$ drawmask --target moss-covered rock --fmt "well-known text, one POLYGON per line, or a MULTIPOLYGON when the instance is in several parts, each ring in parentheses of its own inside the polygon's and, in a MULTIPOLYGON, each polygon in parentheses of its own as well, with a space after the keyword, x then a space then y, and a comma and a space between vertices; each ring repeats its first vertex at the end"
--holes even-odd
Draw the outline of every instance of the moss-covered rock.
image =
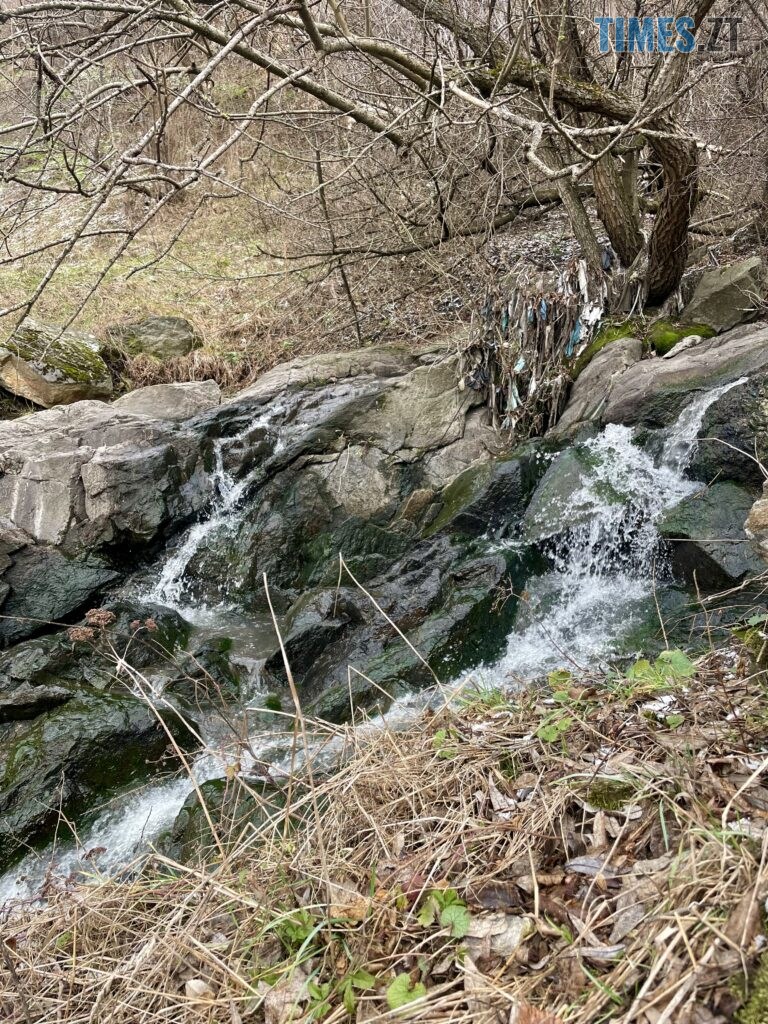
MULTIPOLYGON (((77 697, 32 721, 3 726, 0 738, 0 871, 10 865, 26 844, 44 839, 55 826, 61 813, 74 816, 86 809, 96 797, 157 770, 169 746, 169 738, 158 714, 143 701, 128 695, 119 696, 81 692, 77 697)), ((189 746, 192 737, 178 716, 170 714, 164 720, 168 730, 180 745, 189 746)))
POLYGON ((108 398, 112 391, 112 381, 109 369, 99 353, 99 344, 96 338, 85 333, 43 324, 27 317, 0 351, 0 384, 10 392, 45 408, 86 399, 108 398))
POLYGON ((646 342, 659 355, 663 356, 667 354, 681 341, 687 338, 697 337, 702 338, 712 338, 716 333, 708 324, 681 324, 666 320, 659 320, 654 323, 646 334, 646 342))
POLYGON ((575 360, 572 370, 572 376, 575 381, 598 352, 614 341, 630 337, 638 337, 642 331, 639 321, 635 319, 628 319, 620 320, 610 319, 603 322, 596 333, 594 338, 583 352, 575 360))
POLYGON ((109 326, 106 331, 109 343, 126 353, 133 356, 144 353, 160 360, 186 355, 203 344, 201 337, 193 325, 184 318, 176 316, 150 316, 139 321, 109 326))

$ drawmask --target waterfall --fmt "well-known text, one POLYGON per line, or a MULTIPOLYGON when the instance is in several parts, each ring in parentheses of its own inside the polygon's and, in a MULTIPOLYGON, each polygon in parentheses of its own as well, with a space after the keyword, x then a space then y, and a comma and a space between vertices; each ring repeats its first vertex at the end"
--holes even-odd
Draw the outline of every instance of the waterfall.
MULTIPOLYGON (((469 678, 500 686, 537 678, 556 667, 590 667, 615 653, 615 644, 649 606, 655 586, 667 583, 666 569, 660 561, 656 524, 662 514, 701 486, 685 477, 707 409, 727 391, 745 381, 740 380, 701 394, 683 410, 671 430, 658 462, 636 444, 630 427, 611 425, 580 447, 585 468, 579 485, 553 510, 564 528, 554 543, 552 571, 526 583, 527 593, 503 658, 496 665, 475 670, 469 678)), ((0 880, 0 907, 6 899, 36 894, 51 869, 61 878, 76 873, 109 875, 132 863, 170 826, 194 785, 188 777, 175 777, 114 798, 83 830, 80 843, 66 842, 28 855, 0 880), (102 850, 93 864, 84 856, 95 847, 102 850)), ((239 438, 216 441, 211 485, 214 496, 209 517, 193 525, 163 566, 151 598, 179 608, 185 599, 185 573, 191 561, 218 530, 229 529, 243 512, 241 503, 258 469, 236 481, 225 469, 226 448, 239 438)), ((196 759, 192 772, 197 783, 225 775, 227 762, 235 758, 211 721, 203 729, 207 750, 196 759)), ((251 753, 277 773, 289 769, 288 741, 271 732, 249 735, 251 753)), ((404 727, 420 713, 428 694, 401 698, 373 727, 404 727)), ((321 738, 325 758, 339 757, 345 740, 342 732, 330 744, 321 738)), ((239 748, 236 754, 247 771, 247 758, 239 748)), ((247 429, 268 424, 269 415, 247 429)), ((183 608, 185 614, 196 613, 192 606, 183 608)))
POLYGON ((656 526, 662 514, 702 486, 685 477, 706 412, 723 394, 746 381, 746 377, 701 394, 683 410, 670 430, 658 463, 636 444, 631 428, 611 424, 581 448, 591 469, 583 474, 581 486, 565 498, 554 512, 565 528, 554 545, 552 571, 528 583, 527 593, 503 658, 494 666, 481 671, 485 681, 497 686, 534 679, 556 668, 584 669, 614 655, 631 629, 647 616, 654 590, 670 582, 667 568, 660 556, 656 526))
MULTIPOLYGON (((249 436, 260 429, 268 430, 276 418, 284 412, 284 406, 277 402, 270 410, 257 418, 235 437, 217 439, 213 445, 213 470, 210 476, 212 499, 208 516, 192 525, 163 565, 154 584, 144 595, 147 600, 168 606, 194 619, 206 611, 185 599, 188 583, 186 572, 198 552, 205 550, 216 534, 235 529, 245 511, 241 504, 249 489, 259 478, 263 470, 260 464, 237 481, 226 469, 225 461, 227 450, 245 442, 249 436)), ((284 443, 277 433, 271 452, 272 456, 279 454, 284 443)))

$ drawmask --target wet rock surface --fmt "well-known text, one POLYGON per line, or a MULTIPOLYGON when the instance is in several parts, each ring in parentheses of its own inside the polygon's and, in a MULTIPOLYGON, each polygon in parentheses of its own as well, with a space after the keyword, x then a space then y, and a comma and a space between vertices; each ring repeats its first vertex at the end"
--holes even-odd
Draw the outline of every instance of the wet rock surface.
POLYGON ((685 499, 666 513, 659 525, 659 532, 669 545, 672 565, 680 578, 706 592, 711 592, 728 587, 762 571, 763 567, 745 535, 743 524, 754 501, 754 493, 732 482, 716 482, 685 499))
POLYGON ((172 714, 165 716, 165 729, 158 715, 143 701, 134 697, 81 692, 77 697, 31 720, 1 726, 0 761, 0 870, 6 868, 27 843, 43 838, 62 813, 69 815, 80 813, 98 796, 107 793, 116 786, 142 777, 166 755, 170 736, 187 747, 191 739, 180 718, 172 714))
MULTIPOLYGON (((242 704, 248 673, 232 659, 225 639, 190 637, 190 626, 170 605, 233 609, 245 616, 267 610, 267 587, 306 714, 337 723, 349 720, 360 706, 372 714, 404 694, 501 658, 528 582, 552 569, 552 545, 589 531, 597 500, 610 510, 625 508, 630 490, 658 477, 647 452, 632 449, 640 479, 595 473, 595 449, 582 442, 607 422, 659 429, 659 452, 681 408, 716 385, 748 378, 708 407, 698 433, 726 443, 700 444, 691 471, 710 486, 670 510, 661 522, 678 578, 713 587, 740 581, 760 565, 741 528, 748 513, 758 548, 768 526, 751 507, 763 479, 745 452, 765 442, 768 325, 755 325, 639 362, 633 338, 607 345, 578 379, 565 432, 511 451, 485 424, 478 395, 457 390, 455 360, 446 352, 376 349, 297 360, 269 372, 246 391, 222 402, 216 386, 147 388, 113 404, 83 402, 0 425, 0 595, 3 599, 0 638, 16 645, 0 656, 0 729, 4 731, 5 757, 0 794, 10 821, 5 857, 23 841, 45 835, 59 793, 75 814, 112 778, 104 749, 130 773, 150 773, 168 737, 116 675, 114 653, 140 671, 150 690, 189 710, 242 704), (82 613, 103 601, 111 616, 108 637, 82 613), (64 619, 93 634, 48 633, 49 622, 64 619), (157 583, 159 550, 176 575, 157 583), (152 576, 151 600, 124 596, 146 586, 152 576), (49 744, 51 768, 42 769, 41 745, 49 744), (143 556, 155 567, 133 576, 143 556), (16 763, 27 772, 17 786, 16 763), (576 499, 591 479, 582 507, 576 499), (119 600, 108 591, 123 583, 119 600)), ((261 683, 291 706, 284 658, 275 642, 264 663, 261 683)), ((205 784, 224 821, 240 822, 226 786, 205 784)), ((616 529, 638 529, 659 508, 639 501, 636 519, 616 529)), ((199 841, 180 824, 172 840, 187 854, 199 841)), ((599 449, 610 458, 630 444, 631 431, 619 426, 613 449, 599 449)), ((262 808, 249 805, 242 822, 257 821, 262 808)), ((572 585, 587 588, 587 569, 572 585)), ((200 807, 184 811, 199 822, 200 807)))

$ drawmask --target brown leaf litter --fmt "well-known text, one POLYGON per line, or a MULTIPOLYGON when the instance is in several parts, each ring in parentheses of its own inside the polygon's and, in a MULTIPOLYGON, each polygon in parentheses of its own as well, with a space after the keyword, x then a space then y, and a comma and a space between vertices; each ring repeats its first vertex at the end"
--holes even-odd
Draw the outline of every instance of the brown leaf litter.
POLYGON ((230 835, 225 856, 203 872, 156 857, 131 879, 51 889, 42 908, 20 908, 3 923, 0 965, 0 1017, 15 1024, 50 1022, 281 1024, 290 1021, 451 1021, 478 1024, 719 1024, 738 1019, 765 942, 764 904, 768 891, 768 725, 764 679, 730 650, 700 660, 695 678, 670 691, 660 713, 646 695, 604 680, 584 680, 567 710, 572 723, 557 742, 545 742, 535 733, 552 706, 542 691, 485 706, 481 696, 428 717, 408 733, 370 732, 338 771, 310 785, 307 775, 294 778, 290 813, 230 835), (437 730, 451 730, 450 752, 433 742, 437 730))

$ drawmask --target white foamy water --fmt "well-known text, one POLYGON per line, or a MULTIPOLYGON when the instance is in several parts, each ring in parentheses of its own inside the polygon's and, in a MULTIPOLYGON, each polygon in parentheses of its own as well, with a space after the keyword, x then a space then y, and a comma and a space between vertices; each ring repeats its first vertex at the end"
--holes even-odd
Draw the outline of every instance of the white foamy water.
MULTIPOLYGON (((335 731, 310 735, 308 750, 300 746, 292 752, 292 740, 283 733, 253 732, 243 744, 227 743, 220 728, 212 726, 208 751, 196 758, 191 771, 192 778, 184 775, 153 783, 117 797, 92 819, 89 825, 75 838, 62 832, 57 843, 29 853, 12 869, 0 878, 0 908, 10 900, 35 900, 49 877, 61 884, 74 877, 96 880, 108 878, 128 869, 136 870, 156 842, 173 824, 184 803, 196 786, 213 779, 225 777, 227 766, 237 762, 244 775, 262 773, 264 763, 269 765, 271 775, 278 781, 293 771, 299 771, 310 759, 315 769, 328 770, 340 762, 351 747, 349 730, 342 727, 335 731)), ((419 718, 428 704, 440 699, 432 690, 397 699, 385 714, 370 719, 355 728, 357 743, 385 729, 397 732, 407 728, 419 718)))
MULTIPOLYGON (((260 427, 268 428, 285 409, 278 403, 265 413, 251 422, 243 432, 235 437, 217 439, 213 446, 214 468, 211 475, 212 503, 208 516, 192 525, 163 566, 155 583, 145 595, 147 600, 165 605, 178 611, 191 621, 203 624, 210 622, 211 610, 204 606, 197 606, 188 599, 188 586, 187 571, 198 552, 205 550, 216 536, 235 531, 245 511, 240 504, 261 471, 259 466, 236 481, 224 466, 227 449, 242 442, 245 437, 260 427)), ((277 434, 272 451, 272 456, 281 450, 282 440, 277 434)))
POLYGON ((486 684, 497 685, 537 678, 556 668, 587 668, 614 654, 633 627, 647 620, 653 589, 668 581, 665 565, 660 561, 657 524, 662 514, 702 486, 685 477, 706 412, 724 393, 745 382, 745 377, 700 395, 683 410, 670 431, 658 463, 635 443, 631 428, 610 424, 599 436, 581 446, 591 469, 584 473, 581 486, 559 502, 558 507, 545 509, 548 522, 578 523, 555 544, 553 571, 529 582, 515 628, 509 638, 506 652, 498 663, 477 672, 486 684))

